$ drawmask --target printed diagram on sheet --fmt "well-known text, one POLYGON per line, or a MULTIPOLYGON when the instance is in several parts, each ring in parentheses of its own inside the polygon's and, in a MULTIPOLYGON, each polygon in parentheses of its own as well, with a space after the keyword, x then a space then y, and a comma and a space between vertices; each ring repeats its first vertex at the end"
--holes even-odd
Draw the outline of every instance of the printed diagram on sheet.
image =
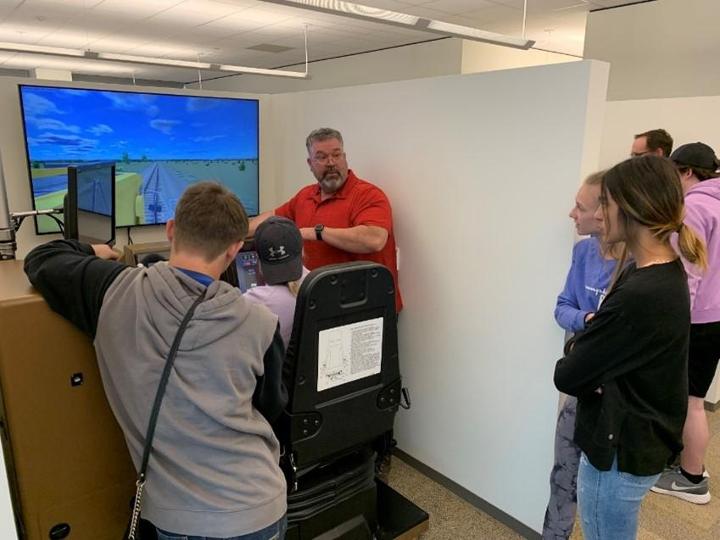
POLYGON ((382 347, 383 317, 368 320, 337 327, 319 332, 318 359, 318 371, 317 390, 321 391, 336 387, 346 383, 380 373, 382 358, 382 347))

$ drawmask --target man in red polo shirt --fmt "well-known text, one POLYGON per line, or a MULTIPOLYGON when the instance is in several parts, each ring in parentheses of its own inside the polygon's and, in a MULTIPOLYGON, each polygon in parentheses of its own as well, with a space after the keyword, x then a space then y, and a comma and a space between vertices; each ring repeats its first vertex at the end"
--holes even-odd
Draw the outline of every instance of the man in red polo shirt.
POLYGON ((273 211, 263 213, 250 221, 251 235, 260 223, 272 215, 282 216, 293 220, 300 229, 304 242, 304 265, 311 270, 325 265, 360 260, 369 260, 385 265, 391 272, 395 282, 397 312, 402 309, 402 301, 398 285, 395 238, 393 233, 392 210, 388 199, 380 188, 358 177, 348 167, 342 136, 336 129, 322 128, 310 133, 306 140, 308 155, 307 163, 318 182, 303 188, 290 200, 273 211))

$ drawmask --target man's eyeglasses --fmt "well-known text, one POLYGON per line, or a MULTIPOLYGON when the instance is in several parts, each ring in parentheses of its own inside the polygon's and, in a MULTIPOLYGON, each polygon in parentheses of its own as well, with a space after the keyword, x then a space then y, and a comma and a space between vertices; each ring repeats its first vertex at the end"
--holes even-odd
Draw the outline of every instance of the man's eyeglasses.
POLYGON ((340 151, 330 154, 318 153, 312 157, 312 160, 318 163, 323 165, 329 163, 332 159, 332 162, 337 162, 344 158, 345 152, 340 151))

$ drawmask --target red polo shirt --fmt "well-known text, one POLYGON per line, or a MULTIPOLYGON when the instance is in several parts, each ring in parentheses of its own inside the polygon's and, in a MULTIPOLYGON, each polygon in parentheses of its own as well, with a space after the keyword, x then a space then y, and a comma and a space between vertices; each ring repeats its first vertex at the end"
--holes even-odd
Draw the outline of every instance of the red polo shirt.
POLYGON ((367 260, 379 263, 387 267, 391 272, 395 281, 396 301, 396 311, 402 310, 402 301, 398 284, 395 240, 393 231, 392 212, 388 198, 380 188, 355 176, 352 170, 349 170, 347 179, 341 189, 326 200, 322 201, 320 187, 317 183, 303 188, 290 200, 274 210, 275 214, 292 220, 301 228, 321 224, 331 228, 348 228, 360 225, 378 226, 388 231, 388 239, 383 249, 378 252, 365 254, 356 254, 341 250, 322 241, 304 241, 304 265, 311 270, 326 265, 361 260, 367 260))

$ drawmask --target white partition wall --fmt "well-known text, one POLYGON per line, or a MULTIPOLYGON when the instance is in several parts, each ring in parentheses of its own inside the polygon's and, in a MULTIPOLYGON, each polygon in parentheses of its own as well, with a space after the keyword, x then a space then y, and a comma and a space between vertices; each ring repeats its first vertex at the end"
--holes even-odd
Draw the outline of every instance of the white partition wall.
POLYGON ((651 129, 662 128, 667 130, 674 139, 675 147, 686 143, 700 141, 707 143, 720 153, 720 132, 717 127, 717 119, 720 114, 720 96, 693 97, 609 101, 606 106, 606 117, 603 130, 601 153, 601 166, 609 166, 628 157, 634 135, 651 129))
POLYGON ((608 66, 597 62, 580 62, 540 67, 272 96, 272 152, 279 203, 313 180, 305 163, 304 138, 313 127, 332 126, 343 131, 350 165, 359 176, 379 184, 392 200, 400 258, 400 283, 406 307, 400 316, 401 370, 414 402, 411 410, 400 412, 396 433, 402 450, 534 530, 540 530, 547 497, 558 395, 552 384, 553 365, 561 354, 563 334, 552 318, 555 299, 567 272, 574 233, 567 215, 582 175, 597 166, 608 66))

